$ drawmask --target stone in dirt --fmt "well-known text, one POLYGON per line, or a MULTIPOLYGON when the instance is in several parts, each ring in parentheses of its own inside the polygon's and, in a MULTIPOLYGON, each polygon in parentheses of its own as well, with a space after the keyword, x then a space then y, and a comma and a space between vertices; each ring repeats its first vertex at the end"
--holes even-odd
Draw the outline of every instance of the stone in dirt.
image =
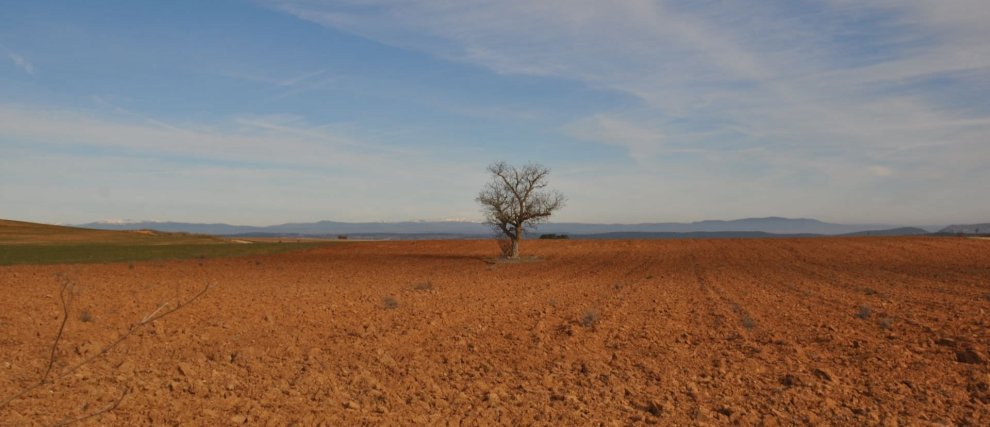
POLYGON ((981 364, 985 363, 985 356, 984 356, 974 349, 969 347, 956 351, 956 357, 957 361, 961 363, 972 364, 981 364))
POLYGON ((813 371, 814 375, 824 381, 829 382, 833 380, 834 376, 831 372, 823 368, 818 368, 813 371))
POLYGON ((193 376, 194 372, 191 364, 184 362, 179 362, 177 365, 177 371, 183 376, 193 376))
POLYGON ((662 415, 663 411, 662 406, 658 404, 654 401, 650 401, 645 407, 645 411, 649 413, 654 416, 658 417, 662 415))
POLYGON ((796 375, 792 374, 786 374, 780 378, 779 383, 787 387, 792 387, 801 386, 803 383, 800 377, 796 375))

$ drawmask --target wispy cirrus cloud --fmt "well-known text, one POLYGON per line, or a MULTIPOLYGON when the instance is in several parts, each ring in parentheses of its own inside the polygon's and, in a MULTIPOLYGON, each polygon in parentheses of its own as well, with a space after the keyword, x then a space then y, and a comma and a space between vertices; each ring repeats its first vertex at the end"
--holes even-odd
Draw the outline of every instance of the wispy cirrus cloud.
POLYGON ((288 87, 297 85, 303 82, 308 81, 321 76, 327 73, 327 70, 316 70, 318 71, 309 72, 296 76, 285 79, 277 82, 278 86, 284 86, 288 87))
POLYGON ((113 105, 113 111, 121 117, 115 118, 69 110, 56 110, 0 104, 0 131, 7 139, 42 144, 113 150, 120 152, 134 152, 146 157, 165 156, 181 156, 207 161, 290 167, 342 167, 359 164, 363 168, 377 168, 413 154, 409 151, 365 142, 321 126, 313 125, 298 117, 290 115, 237 116, 221 122, 192 124, 163 123, 113 105))
MULTIPOLYGON (((622 149, 640 170, 676 167, 670 159, 693 162, 683 173, 698 183, 714 173, 735 189, 751 188, 788 194, 782 180, 819 183, 820 197, 842 205, 845 195, 879 191, 906 196, 911 191, 938 191, 945 188, 962 201, 975 182, 990 180, 985 164, 990 158, 990 103, 990 25, 990 3, 978 0, 925 1, 921 0, 837 0, 811 3, 780 1, 715 2, 628 0, 611 2, 589 1, 373 1, 272 0, 272 7, 303 19, 388 44, 490 69, 496 73, 526 75, 581 82, 588 86, 633 95, 641 104, 616 111, 603 110, 561 125, 559 131, 569 136, 622 149)), ((972 212, 990 212, 990 204, 970 207, 972 212)))
MULTIPOLYGON (((260 222, 278 222, 293 217, 291 206, 306 206, 307 218, 371 220, 477 215, 472 198, 487 162, 501 158, 512 162, 541 161, 554 169, 554 183, 572 198, 559 220, 626 222, 775 215, 812 216, 831 221, 981 222, 990 214, 990 199, 974 197, 990 179, 990 41, 990 4, 982 0, 826 0, 817 2, 678 0, 263 0, 202 9, 179 24, 164 18, 161 7, 135 2, 111 17, 73 2, 28 2, 0 18, 9 47, 0 46, 0 191, 18 212, 102 212, 99 204, 59 205, 58 200, 85 198, 84 184, 123 196, 108 217, 181 218, 198 204, 214 206, 202 219, 223 220, 224 203, 235 204, 242 217, 250 216, 255 198, 270 200, 282 213, 257 214, 260 222), (128 200, 142 200, 144 186, 161 196, 151 216, 129 210, 128 200)), ((175 13, 187 13, 181 5, 169 5, 175 13)))
POLYGON ((107 103, 110 114, 0 104, 0 192, 13 203, 22 203, 28 218, 83 222, 102 217, 112 217, 113 210, 146 210, 155 217, 186 218, 188 205, 198 205, 198 214, 250 223, 268 223, 273 215, 288 218, 363 220, 403 220, 440 215, 445 212, 471 216, 476 210, 469 198, 460 197, 474 191, 473 181, 449 182, 447 176, 476 176, 476 181, 482 180, 482 165, 446 164, 424 149, 414 150, 369 142, 328 125, 316 125, 294 115, 241 115, 218 121, 195 123, 164 123, 107 103), (78 207, 73 214, 51 208, 68 204, 78 207), (436 193, 445 186, 458 190, 436 193), (103 193, 112 194, 112 200, 103 200, 103 193))
MULTIPOLYGON (((498 73, 528 75, 582 82, 588 86, 633 95, 641 104, 616 111, 602 110, 561 125, 559 131, 571 137, 623 150, 642 173, 641 181, 656 179, 658 170, 679 170, 685 181, 663 196, 689 205, 713 193, 712 206, 741 195, 755 201, 772 192, 787 201, 791 183, 805 183, 792 197, 803 197, 813 187, 819 212, 836 212, 828 206, 845 204, 852 197, 870 200, 869 194, 883 191, 886 205, 913 192, 936 191, 963 199, 976 182, 990 180, 990 173, 983 165, 990 157, 990 106, 973 89, 990 96, 990 3, 977 0, 952 0, 943 2, 879 0, 802 3, 783 1, 708 2, 635 0, 617 1, 423 1, 327 2, 316 0, 274 0, 271 6, 300 18, 384 43, 486 68, 498 73)), ((769 210, 787 211, 788 205, 772 198, 763 202, 769 210)), ((971 212, 988 212, 990 205, 969 206, 971 212)))
POLYGON ((21 69, 28 74, 33 75, 35 74, 35 68, 33 64, 23 56, 12 50, 2 43, 0 43, 0 48, 6 55, 10 61, 21 69))
MULTIPOLYGON (((580 1, 506 1, 332 2, 289 0, 274 2, 275 7, 301 18, 386 43, 486 67, 497 72, 565 78, 634 95, 645 103, 635 114, 602 111, 614 120, 668 134, 730 131, 769 147, 875 147, 880 156, 885 148, 929 146, 936 138, 940 144, 966 143, 974 126, 989 131, 990 107, 944 99, 947 89, 990 78, 990 27, 982 25, 990 5, 977 1, 951 1, 935 6, 926 1, 835 1, 803 6, 781 1, 725 3, 635 0, 614 2, 580 1)), ((660 140, 631 143, 627 132, 591 132, 585 137, 617 137, 603 143, 627 147, 633 157, 643 155, 647 146, 664 147, 660 140)), ((570 130, 594 120, 606 125, 600 115, 581 119, 570 130)))
POLYGON ((664 145, 665 137, 663 130, 647 127, 609 114, 599 114, 570 123, 563 130, 575 138, 593 141, 597 141, 616 146, 628 152, 633 159, 639 162, 648 162, 672 148, 664 145))

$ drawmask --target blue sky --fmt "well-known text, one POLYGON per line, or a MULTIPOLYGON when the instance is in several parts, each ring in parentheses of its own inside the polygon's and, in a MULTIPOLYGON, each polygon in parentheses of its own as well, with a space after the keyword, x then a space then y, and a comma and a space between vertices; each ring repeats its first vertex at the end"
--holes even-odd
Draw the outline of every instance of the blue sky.
POLYGON ((473 198, 486 180, 484 167, 493 161, 538 162, 553 168, 552 183, 570 199, 556 220, 591 222, 653 222, 769 216, 813 217, 834 222, 932 224, 990 221, 990 166, 990 3, 981 0, 663 1, 383 1, 261 0, 257 1, 7 2, 0 22, 0 217, 58 223, 128 218, 259 225, 310 220, 373 221, 481 218, 473 198))

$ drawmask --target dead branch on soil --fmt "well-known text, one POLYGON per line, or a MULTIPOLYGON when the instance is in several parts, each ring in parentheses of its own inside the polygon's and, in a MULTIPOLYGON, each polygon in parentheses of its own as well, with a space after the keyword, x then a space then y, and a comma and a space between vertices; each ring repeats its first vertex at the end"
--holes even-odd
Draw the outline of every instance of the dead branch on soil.
POLYGON ((180 301, 174 306, 168 303, 162 303, 151 313, 146 316, 140 321, 132 325, 122 334, 116 339, 102 348, 96 353, 63 372, 60 376, 65 376, 73 373, 83 366, 102 356, 122 342, 138 330, 148 324, 177 311, 182 308, 191 303, 206 293, 213 285, 207 285, 199 292, 184 302, 180 301))
POLYGON ((45 382, 53 368, 56 357, 57 348, 63 334, 65 326, 69 317, 72 302, 75 292, 75 283, 70 280, 65 275, 58 275, 59 285, 59 294, 60 304, 63 310, 63 316, 51 349, 49 360, 45 371, 41 378, 40 382, 45 382))
POLYGON ((101 415, 115 410, 130 391, 130 388, 125 388, 121 393, 121 394, 116 400, 106 407, 97 411, 74 418, 67 418, 53 425, 53 427, 61 427, 65 426, 101 415))
MULTIPOLYGON (((60 283, 60 302, 63 308, 64 316, 53 344, 47 367, 43 376, 39 381, 23 389, 14 395, 0 402, 0 409, 8 406, 11 402, 48 383, 54 383, 58 380, 75 372, 82 367, 94 361, 107 353, 143 327, 153 322, 177 311, 195 301, 207 292, 214 285, 207 285, 196 294, 184 301, 177 301, 174 306, 169 303, 162 303, 156 309, 128 328, 124 333, 92 355, 63 371, 55 378, 49 377, 57 358, 56 349, 61 338, 69 312, 74 284, 65 277, 60 283)), ((109 411, 117 406, 115 404, 109 411)), ((118 402, 123 399, 123 394, 118 402)))
POLYGON ((5 407, 11 402, 46 383, 53 368, 57 357, 57 349, 62 337, 70 312, 71 306, 75 292, 75 283, 70 280, 64 275, 60 273, 56 276, 59 283, 59 299, 63 314, 62 319, 52 344, 50 354, 47 365, 43 374, 39 380, 30 386, 23 389, 19 392, 0 403, 0 408, 5 407))

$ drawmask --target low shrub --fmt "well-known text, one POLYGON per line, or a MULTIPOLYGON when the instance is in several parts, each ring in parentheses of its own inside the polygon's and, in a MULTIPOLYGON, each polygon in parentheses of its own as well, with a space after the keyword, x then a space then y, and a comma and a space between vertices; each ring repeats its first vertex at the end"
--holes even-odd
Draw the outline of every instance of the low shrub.
POLYGON ((867 305, 860 305, 858 308, 857 314, 856 316, 860 319, 866 320, 867 319, 871 316, 872 312, 871 308, 867 305))
POLYGON ((595 310, 587 310, 578 322, 583 326, 589 328, 593 327, 597 325, 600 319, 600 314, 595 310))
POLYGON ((390 296, 387 296, 383 298, 382 303, 383 307, 390 310, 395 309, 399 307, 399 303, 394 297, 390 296))

